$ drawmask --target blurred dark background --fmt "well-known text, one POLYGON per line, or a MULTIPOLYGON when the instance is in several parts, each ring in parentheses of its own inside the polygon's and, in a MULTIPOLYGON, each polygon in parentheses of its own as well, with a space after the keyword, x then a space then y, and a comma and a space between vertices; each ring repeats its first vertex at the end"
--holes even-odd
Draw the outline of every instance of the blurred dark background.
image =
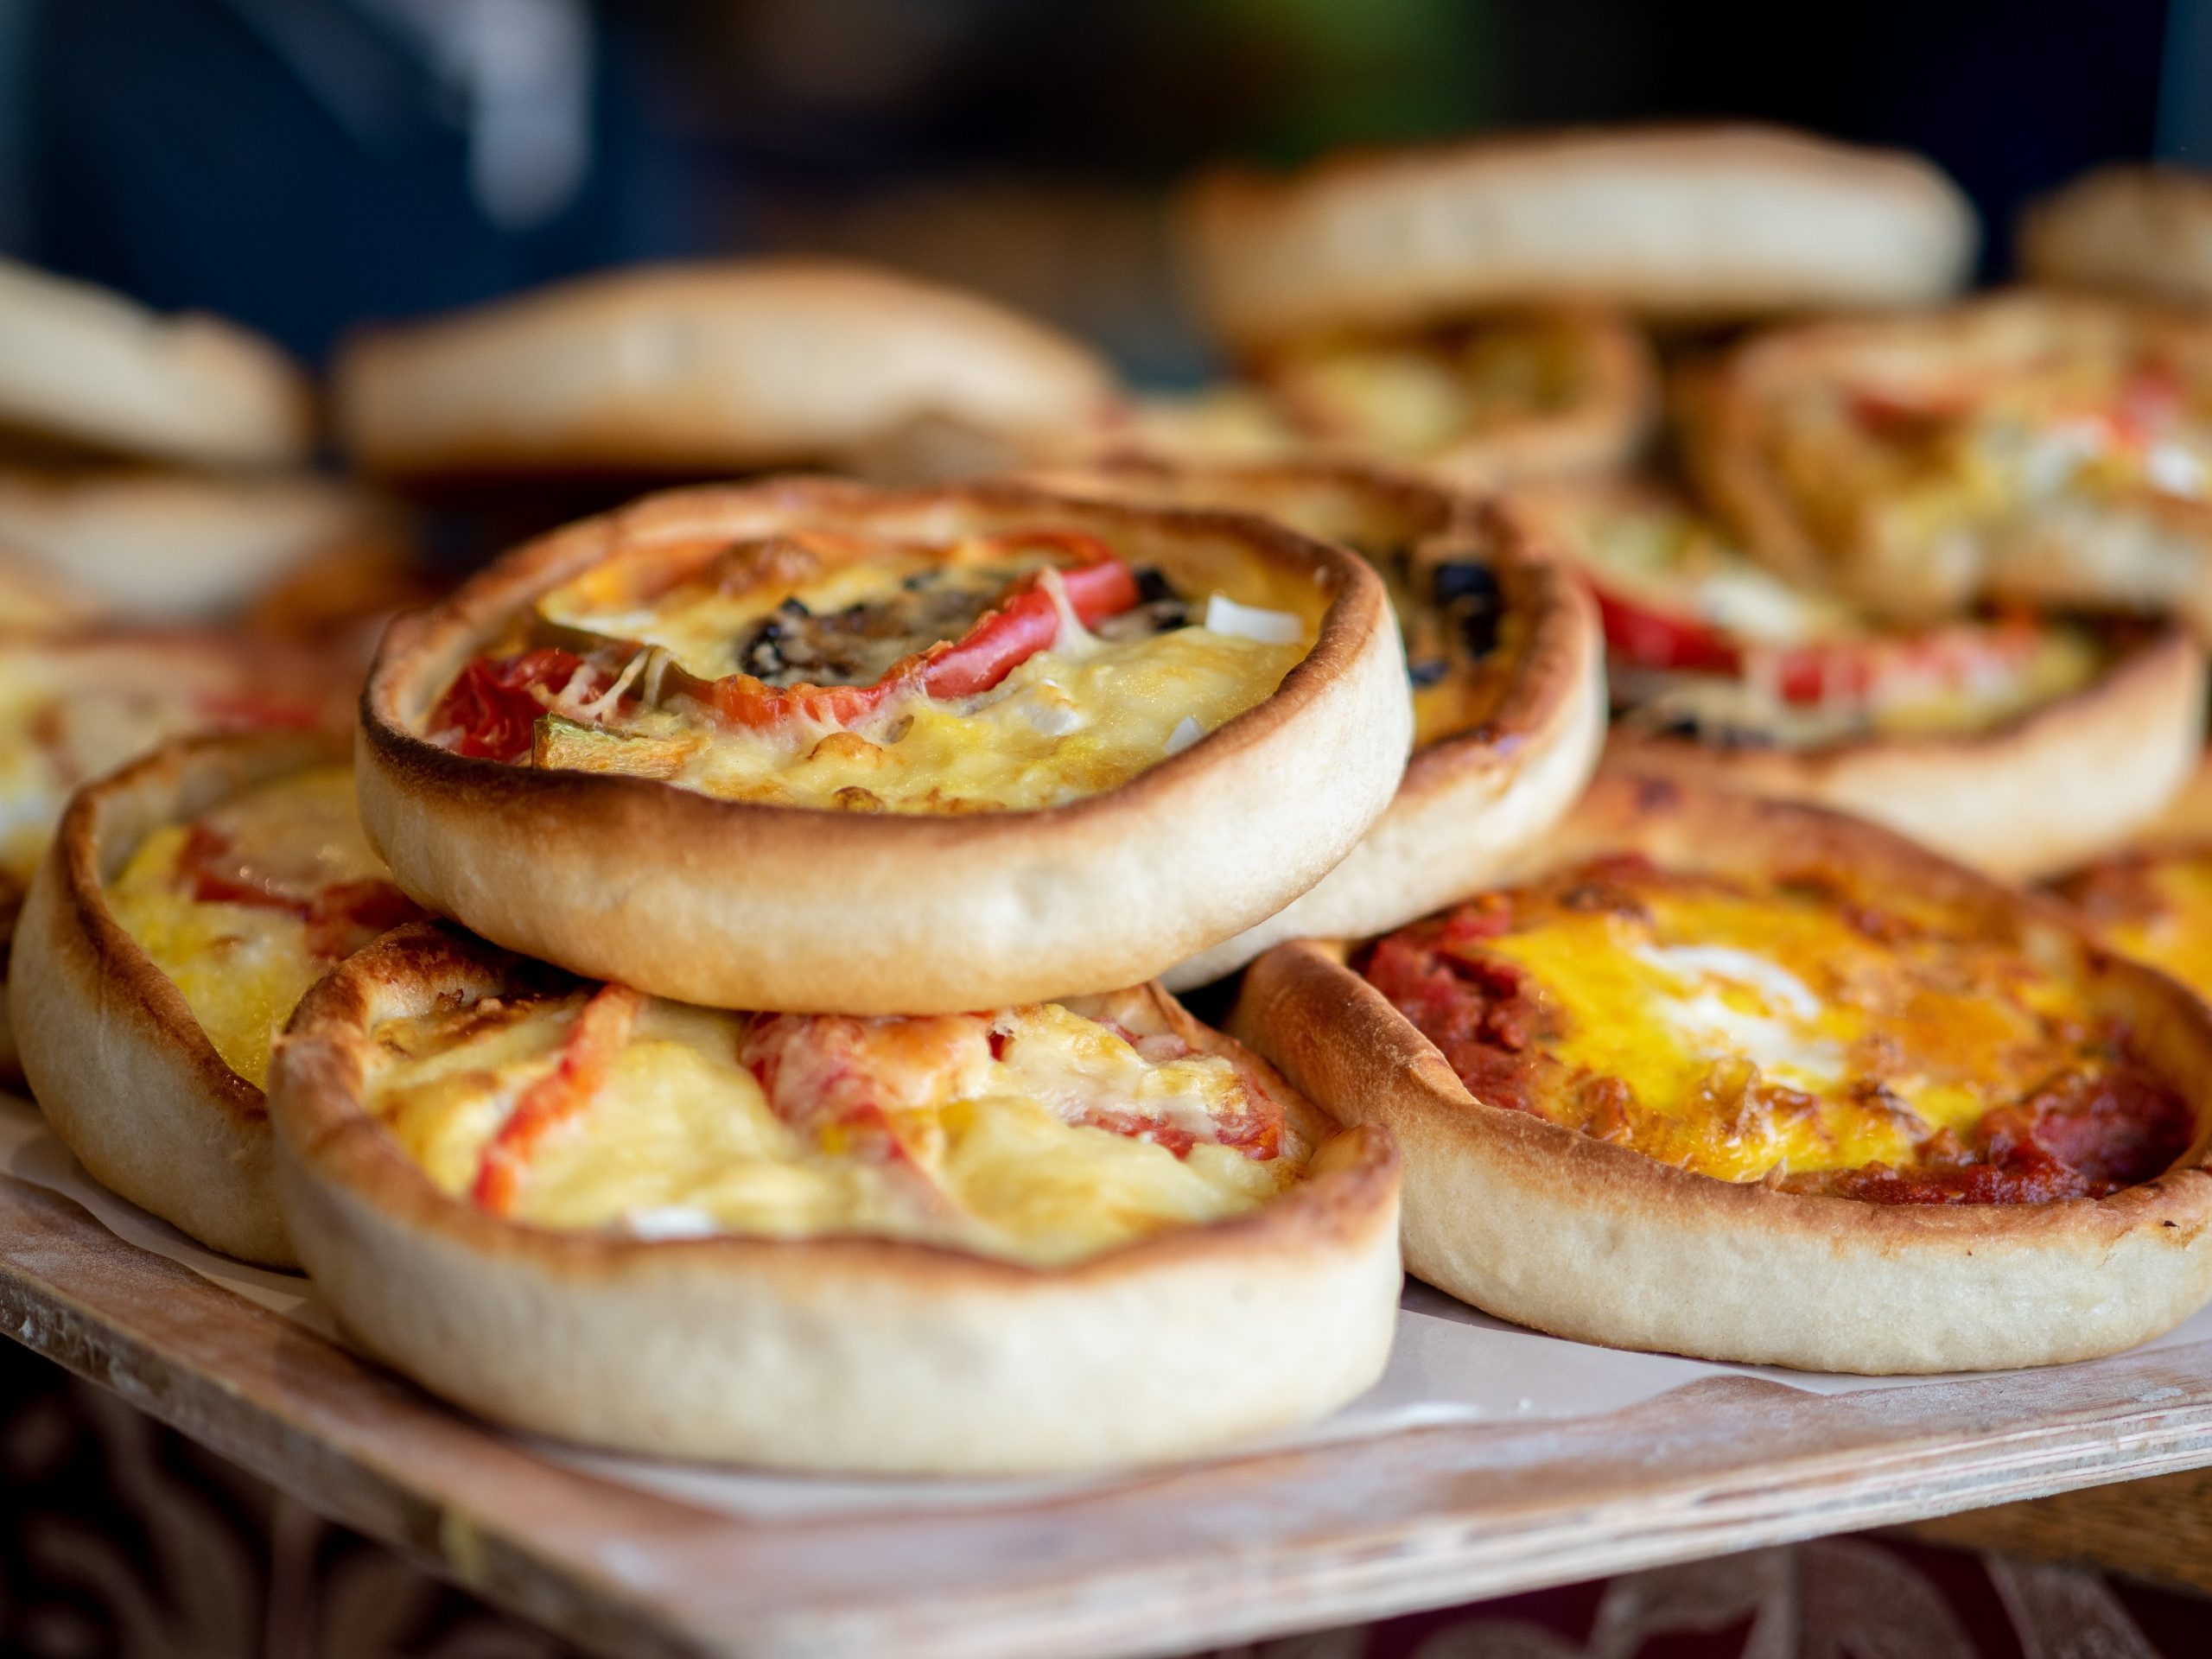
POLYGON ((1216 156, 1294 162, 1332 145, 1576 121, 1743 114, 1929 152, 1974 194, 1989 230, 1988 274, 2004 273, 2004 227, 2019 200, 2096 161, 2158 154, 2212 160, 2212 0, 2107 0, 2069 5, 1899 0, 1795 7, 1702 0, 0 0, 0 249, 121 288, 161 307, 203 306, 257 324, 312 358, 351 320, 414 315, 615 260, 731 250, 803 248, 862 253, 979 286, 1099 338, 1140 376, 1179 380, 1198 372, 1204 353, 1175 304, 1160 242, 1166 188, 1216 156))

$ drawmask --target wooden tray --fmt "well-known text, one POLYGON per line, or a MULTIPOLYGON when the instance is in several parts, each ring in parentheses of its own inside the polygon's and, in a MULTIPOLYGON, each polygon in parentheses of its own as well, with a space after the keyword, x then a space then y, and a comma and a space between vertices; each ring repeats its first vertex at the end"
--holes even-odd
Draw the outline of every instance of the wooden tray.
POLYGON ((559 1467, 186 1268, 121 1241, 68 1198, 0 1175, 0 1321, 20 1340, 251 1469, 328 1516, 386 1541, 484 1596, 607 1654, 843 1656, 1168 1654, 2212 1462, 2212 1343, 2152 1351, 2057 1371, 1820 1397, 1748 1377, 1707 1380, 1624 1413, 1565 1422, 1447 1427, 1162 1473, 1104 1492, 1002 1507, 762 1522, 708 1511, 559 1467))

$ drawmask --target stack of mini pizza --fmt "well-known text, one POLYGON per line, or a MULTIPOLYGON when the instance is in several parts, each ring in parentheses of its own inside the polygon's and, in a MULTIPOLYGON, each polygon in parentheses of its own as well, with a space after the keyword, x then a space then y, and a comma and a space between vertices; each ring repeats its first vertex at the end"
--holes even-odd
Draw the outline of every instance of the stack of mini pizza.
MULTIPOLYGON (((1951 302, 1975 253, 1971 210, 1926 162, 1758 128, 1561 134, 1202 180, 1179 210, 1188 268, 1233 377, 1180 399, 1128 392, 1084 346, 976 297, 851 265, 768 261, 625 272, 356 338, 338 360, 332 423, 354 467, 421 511, 496 499, 501 522, 551 524, 387 629, 364 678, 277 670, 229 632, 158 641, 99 631, 48 576, 0 570, 14 632, 0 640, 0 755, 29 754, 10 1001, 24 1071, 45 1114, 97 1179, 217 1250, 306 1271, 353 1338, 429 1389, 496 1421, 597 1446, 804 1469, 945 1474, 1103 1468, 1205 1453, 1320 1417, 1369 1387, 1389 1353, 1403 1267, 1483 1310, 1567 1338, 1820 1370, 1909 1373, 2032 1365, 2107 1354, 2172 1327, 2212 1293, 2212 785, 2196 784, 2212 595, 2212 322, 2073 294, 1951 302), (338 729, 279 715, 337 681, 359 708, 338 729)), ((324 590, 292 583, 252 607, 280 615, 324 590)))

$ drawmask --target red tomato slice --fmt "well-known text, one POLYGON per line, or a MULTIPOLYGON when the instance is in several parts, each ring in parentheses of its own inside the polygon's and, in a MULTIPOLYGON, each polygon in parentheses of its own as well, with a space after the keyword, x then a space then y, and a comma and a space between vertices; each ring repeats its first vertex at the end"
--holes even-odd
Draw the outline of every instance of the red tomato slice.
POLYGON ((614 1060, 628 1039, 645 999, 640 993, 620 984, 607 983, 589 996, 569 1028, 553 1071, 525 1090, 497 1133, 486 1146, 471 1194, 477 1205, 496 1214, 511 1213, 529 1160, 548 1134, 580 1116, 607 1080, 614 1060))
POLYGON ((580 671, 587 674, 587 688, 595 692, 609 683, 601 671, 570 651, 541 647, 504 658, 474 659, 465 666, 439 702, 429 723, 435 731, 459 734, 453 747, 461 754, 513 763, 530 753, 536 721, 551 707, 556 694, 570 683, 580 671))

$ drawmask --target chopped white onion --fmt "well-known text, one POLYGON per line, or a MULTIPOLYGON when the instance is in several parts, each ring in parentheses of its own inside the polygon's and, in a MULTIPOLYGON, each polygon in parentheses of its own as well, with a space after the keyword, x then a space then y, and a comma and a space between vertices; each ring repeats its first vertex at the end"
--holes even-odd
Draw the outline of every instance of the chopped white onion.
POLYGON ((1272 645, 1295 645, 1304 637, 1304 621, 1294 613, 1243 605, 1217 592, 1209 598, 1203 626, 1211 632, 1272 645))
POLYGON ((1185 715, 1171 732, 1165 744, 1165 752, 1171 756, 1180 753, 1199 741, 1206 734, 1196 717, 1185 715))
POLYGON ((713 1217, 702 1210, 689 1205, 664 1205, 631 1210, 623 1219, 631 1234, 640 1240, 660 1241, 710 1236, 725 1230, 713 1217))

